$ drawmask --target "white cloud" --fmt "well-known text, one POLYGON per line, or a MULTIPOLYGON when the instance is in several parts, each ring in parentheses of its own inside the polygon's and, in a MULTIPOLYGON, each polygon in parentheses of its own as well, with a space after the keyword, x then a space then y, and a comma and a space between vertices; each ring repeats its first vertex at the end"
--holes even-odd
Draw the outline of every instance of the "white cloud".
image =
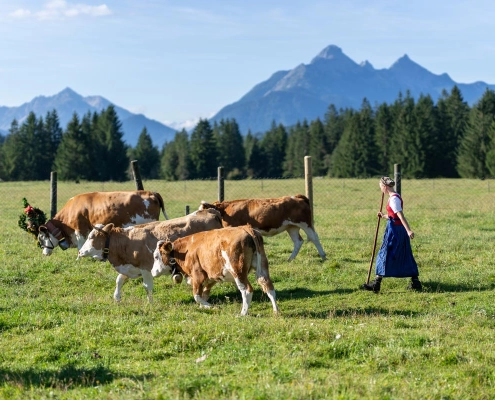
POLYGON ((19 9, 15 11, 11 13, 10 12, 10 16, 17 18, 23 18, 27 17, 31 15, 31 13, 29 10, 23 9, 19 9))
POLYGON ((181 122, 166 121, 163 121, 164 124, 178 131, 184 129, 188 131, 192 129, 196 126, 199 121, 199 118, 196 118, 181 122))
POLYGON ((64 0, 52 0, 54 1, 47 2, 41 10, 34 11, 23 9, 19 9, 10 14, 10 16, 18 18, 24 18, 34 16, 40 20, 48 20, 69 18, 73 18, 79 16, 85 16, 98 17, 112 14, 112 12, 106 4, 95 6, 80 3, 70 4, 64 0))

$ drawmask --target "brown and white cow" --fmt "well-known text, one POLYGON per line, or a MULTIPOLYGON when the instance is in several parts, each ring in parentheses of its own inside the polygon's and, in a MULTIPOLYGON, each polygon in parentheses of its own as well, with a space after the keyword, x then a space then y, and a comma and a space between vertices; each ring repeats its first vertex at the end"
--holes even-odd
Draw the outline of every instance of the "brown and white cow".
POLYGON ((268 260, 265 252, 261 233, 247 225, 239 227, 230 227, 206 232, 202 232, 178 239, 173 242, 158 241, 154 255, 154 264, 151 272, 153 276, 158 276, 166 272, 171 273, 181 272, 188 277, 188 281, 192 284, 194 299, 201 306, 210 308, 211 304, 207 302, 212 286, 218 282, 235 282, 242 295, 243 304, 240 315, 246 315, 252 299, 253 289, 248 279, 249 271, 255 271, 257 281, 270 299, 275 313, 279 312, 274 288, 269 275, 268 260))
POLYGON ((112 223, 116 226, 125 227, 159 220, 160 209, 163 213, 164 217, 168 219, 165 211, 163 199, 159 193, 148 191, 117 191, 113 192, 95 192, 80 194, 72 197, 54 217, 38 228, 38 242, 43 249, 43 255, 51 255, 54 248, 58 245, 64 250, 74 247, 80 249, 95 224, 99 223, 103 224, 112 223))
POLYGON ((228 201, 209 203, 203 201, 199 208, 200 210, 212 208, 218 210, 221 214, 224 227, 231 226, 238 226, 249 224, 260 231, 265 236, 274 236, 286 230, 293 242, 294 246, 293 251, 288 260, 291 261, 296 257, 304 241, 299 232, 301 228, 306 233, 308 240, 314 244, 323 260, 326 260, 326 255, 319 240, 319 238, 312 225, 312 217, 310 204, 307 197, 299 194, 295 196, 288 196, 277 198, 251 199, 243 199, 228 201))
POLYGON ((120 302, 122 285, 130 278, 143 277, 143 284, 147 292, 148 300, 152 303, 153 277, 151 273, 153 265, 153 253, 159 240, 172 241, 184 236, 203 231, 222 228, 220 214, 214 210, 195 211, 185 216, 165 221, 160 221, 124 228, 118 228, 111 224, 104 225, 98 224, 90 233, 86 241, 79 251, 79 257, 91 257, 103 261, 108 260, 119 274, 116 280, 116 288, 114 294, 114 299, 120 302))

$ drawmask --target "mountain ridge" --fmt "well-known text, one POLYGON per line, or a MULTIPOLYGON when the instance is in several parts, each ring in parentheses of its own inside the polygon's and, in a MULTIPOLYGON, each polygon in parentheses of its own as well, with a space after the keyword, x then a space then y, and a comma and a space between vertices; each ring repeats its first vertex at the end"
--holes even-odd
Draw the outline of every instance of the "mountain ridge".
POLYGON ((56 109, 62 129, 65 129, 68 123, 72 118, 74 112, 76 112, 80 118, 88 112, 100 112, 105 109, 110 105, 114 106, 119 119, 122 124, 123 137, 123 141, 131 146, 135 147, 142 129, 146 127, 154 145, 161 148, 165 142, 169 142, 173 140, 175 135, 175 130, 155 120, 148 118, 142 114, 135 114, 121 107, 101 96, 95 95, 84 97, 73 90, 69 87, 51 96, 39 95, 31 100, 16 107, 12 107, 0 106, 0 132, 6 136, 13 120, 16 119, 20 124, 26 118, 31 111, 35 113, 37 117, 44 117, 50 111, 56 109))
POLYGON ((436 103, 443 90, 449 91, 457 84, 466 102, 472 106, 480 98, 486 89, 495 90, 495 86, 479 81, 469 84, 456 82, 446 73, 436 75, 412 60, 406 53, 395 61, 389 68, 375 69, 371 63, 367 60, 358 64, 344 53, 340 47, 332 44, 324 48, 307 64, 302 63, 290 70, 276 71, 267 80, 257 84, 237 101, 227 105, 209 120, 216 123, 222 119, 235 118, 243 134, 263 132, 269 129, 273 121, 289 126, 305 119, 310 120, 323 117, 331 103, 338 109, 352 108, 359 109, 365 97, 371 104, 392 103, 397 99, 400 93, 405 94, 407 90, 416 100, 421 95, 429 94, 436 103))

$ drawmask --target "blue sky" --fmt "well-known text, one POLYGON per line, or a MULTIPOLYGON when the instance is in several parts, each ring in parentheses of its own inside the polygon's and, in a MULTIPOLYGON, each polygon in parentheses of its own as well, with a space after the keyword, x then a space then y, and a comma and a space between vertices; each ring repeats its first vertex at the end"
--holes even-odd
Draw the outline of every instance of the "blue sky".
POLYGON ((242 0, 178 1, 156 0, 65 0, 45 1, 23 0, 0 0, 0 106, 19 106, 39 95, 52 96, 68 86, 83 96, 101 95, 117 105, 170 125, 212 116, 224 106, 236 101, 255 85, 267 79, 276 71, 291 69, 302 63, 306 64, 325 47, 331 44, 339 46, 345 54, 358 63, 367 60, 376 68, 388 68, 404 54, 435 74, 448 73, 456 82, 467 83, 478 81, 495 84, 495 0, 448 1, 440 0, 383 1, 371 0, 242 0))

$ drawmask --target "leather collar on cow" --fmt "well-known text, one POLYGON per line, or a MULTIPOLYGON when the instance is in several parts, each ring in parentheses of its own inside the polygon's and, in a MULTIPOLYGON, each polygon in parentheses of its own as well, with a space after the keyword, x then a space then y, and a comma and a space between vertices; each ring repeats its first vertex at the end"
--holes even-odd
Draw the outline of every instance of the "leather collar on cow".
POLYGON ((107 233, 106 236, 105 246, 103 250, 103 261, 106 261, 108 259, 109 249, 110 238, 110 234, 107 233))
MULTIPOLYGON (((64 250, 68 249, 69 245, 62 231, 58 228, 49 220, 50 221, 47 221, 45 225, 40 226, 40 231, 44 230, 45 229, 58 240, 58 245, 64 250)), ((54 246, 50 238, 47 239, 50 241, 51 247, 42 245, 41 241, 39 241, 41 247, 46 247, 50 249, 54 249, 54 246)))
POLYGON ((174 254, 174 250, 172 250, 171 249, 170 254, 169 264, 172 270, 172 275, 174 275, 176 273, 177 269, 177 263, 174 254))

